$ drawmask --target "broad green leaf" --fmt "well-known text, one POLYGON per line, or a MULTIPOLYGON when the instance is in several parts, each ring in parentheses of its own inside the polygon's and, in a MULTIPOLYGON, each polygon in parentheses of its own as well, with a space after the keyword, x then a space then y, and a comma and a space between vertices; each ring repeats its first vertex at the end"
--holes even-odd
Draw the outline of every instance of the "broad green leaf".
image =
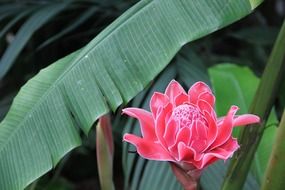
MULTIPOLYGON (((240 67, 236 65, 232 64, 222 64, 211 68, 209 71, 212 83, 216 98, 216 108, 218 116, 225 115, 229 109, 231 105, 235 105, 239 106, 240 110, 237 114, 242 114, 247 113, 251 102, 253 98, 259 82, 259 80, 249 68, 245 67, 240 67)), ((261 183, 270 154, 272 148, 272 144, 275 134, 276 129, 274 125, 265 129, 264 135, 257 150, 253 163, 251 172, 255 175, 257 182, 261 183)), ((277 123, 276 115, 272 113, 268 121, 267 125, 271 125, 277 123)), ((240 128, 235 128, 235 135, 237 136, 240 128)))
POLYGON ((49 5, 43 8, 42 8, 33 14, 21 27, 17 33, 14 40, 12 42, 5 51, 0 60, 0 80, 2 79, 12 66, 13 63, 24 47, 33 34, 35 32, 46 23, 48 22, 50 18, 51 18, 61 11, 66 7, 67 3, 57 3, 53 5, 49 5))
POLYGON ((77 129, 73 127, 74 123, 72 117, 66 107, 64 107, 64 98, 56 89, 50 97, 45 99, 45 104, 53 104, 53 108, 46 106, 38 106, 42 104, 41 100, 52 85, 57 80, 56 76, 62 73, 63 68, 67 66, 77 53, 74 53, 65 58, 61 59, 51 66, 44 70, 23 87, 14 101, 10 110, 5 119, 1 122, 0 129, 0 152, 1 156, 0 167, 0 189, 23 189, 23 187, 38 177, 46 171, 52 168, 59 159, 61 157, 74 147, 79 145, 81 142, 77 129), (40 108, 32 110, 36 106, 40 108), (65 138, 61 138, 62 134, 65 138), (56 119, 60 117, 62 119, 56 119), (58 140, 60 139, 60 145, 58 140))
POLYGON ((251 102, 258 85, 259 80, 252 72, 248 67, 240 67, 236 65, 232 64, 227 64, 223 63, 209 69, 211 81, 216 98, 216 109, 218 116, 222 116, 226 115, 231 105, 237 105, 240 109, 238 113, 248 113, 248 108, 251 102), (225 85, 222 84, 227 84, 225 85))
POLYGON ((252 8, 249 0, 232 1, 224 0, 215 0, 211 1, 205 0, 196 1, 170 0, 142 0, 115 21, 79 52, 66 57, 42 71, 21 89, 5 119, 0 123, 0 189, 21 189, 53 167, 63 155, 80 144, 80 140, 78 130, 82 130, 87 134, 96 119, 109 111, 109 106, 113 111, 124 102, 127 102, 139 92, 167 65, 179 49, 186 43, 201 37, 237 20, 251 12, 252 8))

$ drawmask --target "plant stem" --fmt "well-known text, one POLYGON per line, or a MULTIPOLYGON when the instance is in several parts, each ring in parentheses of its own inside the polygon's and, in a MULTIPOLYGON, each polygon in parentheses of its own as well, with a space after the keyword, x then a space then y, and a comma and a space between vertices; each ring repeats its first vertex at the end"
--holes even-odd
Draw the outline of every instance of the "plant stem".
POLYGON ((237 153, 233 160, 232 160, 225 179, 222 189, 225 190, 238 190, 242 189, 256 151, 258 147, 260 141, 265 127, 265 123, 273 106, 280 84, 280 82, 284 79, 285 67, 284 51, 285 49, 285 20, 280 31, 277 39, 275 43, 266 67, 263 74, 262 78, 250 109, 250 112, 259 116, 262 118, 262 122, 261 126, 255 125, 251 125, 245 128, 242 128, 241 134, 239 140, 240 140, 241 148, 237 153))
POLYGON ((113 141, 111 124, 110 117, 109 115, 105 115, 100 118, 97 126, 96 127, 96 143, 97 161, 98 171, 101 188, 103 190, 113 190, 115 189, 113 181, 113 164, 114 146, 113 141))
POLYGON ((285 156, 285 141, 284 143, 285 135, 285 111, 284 109, 282 118, 279 126, 277 130, 277 133, 274 144, 273 143, 273 148, 266 171, 262 186, 262 190, 269 190, 273 189, 276 190, 280 190, 284 189, 285 185, 284 177, 285 171, 285 162, 284 164, 285 156))
POLYGON ((169 162, 172 170, 177 179, 180 183, 182 186, 184 190, 198 190, 199 188, 199 181, 201 174, 202 170, 194 169, 190 169, 190 170, 182 168, 182 167, 175 163, 171 162, 169 162))

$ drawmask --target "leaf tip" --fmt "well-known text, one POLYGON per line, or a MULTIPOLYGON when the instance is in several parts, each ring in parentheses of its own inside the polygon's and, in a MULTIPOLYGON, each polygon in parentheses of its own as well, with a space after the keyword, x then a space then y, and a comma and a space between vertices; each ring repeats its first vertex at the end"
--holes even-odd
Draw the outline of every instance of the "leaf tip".
POLYGON ((252 10, 256 8, 258 6, 264 1, 262 0, 249 0, 252 10))

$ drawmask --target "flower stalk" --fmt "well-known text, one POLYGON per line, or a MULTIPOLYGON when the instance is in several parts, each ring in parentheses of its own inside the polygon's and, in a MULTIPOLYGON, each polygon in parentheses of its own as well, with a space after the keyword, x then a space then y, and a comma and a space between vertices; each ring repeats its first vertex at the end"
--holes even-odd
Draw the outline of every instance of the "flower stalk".
POLYGON ((115 190, 114 186, 112 178, 113 178, 113 160, 114 148, 113 141, 111 124, 109 115, 105 115, 100 118, 97 126, 96 127, 96 141, 97 161, 98 169, 101 188, 103 190, 115 190))
POLYGON ((222 190, 240 190, 243 186, 250 168, 251 164, 265 128, 265 123, 273 106, 279 88, 281 83, 284 79, 285 65, 285 58, 284 54, 285 46, 285 20, 280 31, 277 39, 275 43, 266 67, 262 76, 259 86, 255 95, 254 100, 250 108, 250 112, 259 116, 263 121, 261 126, 255 124, 242 129, 240 135, 239 141, 242 146, 240 150, 235 154, 237 154, 232 161, 228 170, 223 186, 222 190))
POLYGON ((187 171, 177 164, 173 162, 169 162, 174 175, 175 175, 177 179, 180 183, 184 189, 185 190, 198 190, 199 185, 199 181, 201 174, 202 170, 196 169, 194 169, 194 168, 187 171))
POLYGON ((277 135, 274 142, 272 151, 266 171, 261 190, 269 190, 273 189, 276 190, 280 190, 284 189, 285 185, 284 176, 285 170, 285 166, 284 162, 285 158, 285 141, 284 143, 285 135, 285 111, 284 109, 282 118, 279 126, 277 130, 277 135))

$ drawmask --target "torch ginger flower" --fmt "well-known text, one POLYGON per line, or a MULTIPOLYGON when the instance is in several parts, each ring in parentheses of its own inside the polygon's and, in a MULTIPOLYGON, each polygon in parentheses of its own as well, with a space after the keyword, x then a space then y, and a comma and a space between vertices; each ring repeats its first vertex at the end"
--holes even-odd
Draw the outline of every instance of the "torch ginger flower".
POLYGON ((251 114, 247 114, 236 116, 235 115, 238 110, 238 106, 232 106, 225 117, 217 118, 214 108, 215 98, 210 88, 204 82, 196 82, 189 90, 187 94, 179 83, 174 80, 172 80, 166 89, 164 93, 155 92, 152 97, 150 103, 150 108, 151 112, 137 108, 126 108, 122 112, 139 120, 141 128, 142 138, 132 134, 125 134, 123 139, 136 147, 138 154, 144 158, 152 160, 167 161, 174 163, 186 171, 195 170, 200 171, 210 164, 220 159, 227 160, 239 147, 237 140, 232 137, 232 133, 233 127, 255 123, 259 122, 259 117, 251 114))

